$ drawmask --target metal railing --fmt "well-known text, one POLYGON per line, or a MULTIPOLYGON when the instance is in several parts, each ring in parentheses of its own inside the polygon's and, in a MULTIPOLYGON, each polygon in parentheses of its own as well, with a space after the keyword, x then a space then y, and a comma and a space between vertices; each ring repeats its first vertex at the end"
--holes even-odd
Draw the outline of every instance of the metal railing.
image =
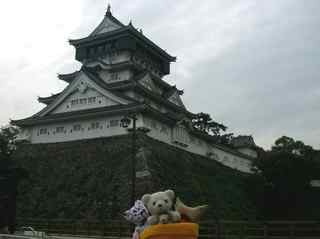
MULTIPOLYGON (((199 234, 199 239, 282 239, 320 239, 320 221, 232 221, 220 220, 218 221, 204 221, 200 223, 199 234)), ((50 235, 67 235, 91 237, 118 237, 131 237, 133 226, 126 222, 121 220, 97 221, 56 220, 22 219, 18 219, 18 226, 30 226, 34 228, 38 231, 43 231, 50 235)))

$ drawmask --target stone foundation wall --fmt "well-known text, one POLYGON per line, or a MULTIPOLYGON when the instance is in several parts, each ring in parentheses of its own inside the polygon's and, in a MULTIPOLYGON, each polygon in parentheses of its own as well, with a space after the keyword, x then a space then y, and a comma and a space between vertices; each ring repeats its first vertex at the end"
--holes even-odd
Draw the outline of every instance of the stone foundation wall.
MULTIPOLYGON (((28 144, 20 145, 14 157, 17 163, 27 171, 29 176, 20 183, 17 204, 17 217, 85 219, 91 219, 100 220, 119 217, 119 212, 126 210, 129 206, 130 191, 131 143, 131 137, 127 135, 114 137, 48 144, 28 144)), ((170 188, 176 191, 177 195, 188 204, 193 205, 207 203, 211 206, 207 218, 241 219, 254 218, 255 214, 254 206, 250 203, 244 190, 246 176, 213 160, 181 150, 143 135, 139 135, 137 143, 139 149, 136 156, 137 164, 136 173, 137 199, 147 192, 153 192, 170 188)))

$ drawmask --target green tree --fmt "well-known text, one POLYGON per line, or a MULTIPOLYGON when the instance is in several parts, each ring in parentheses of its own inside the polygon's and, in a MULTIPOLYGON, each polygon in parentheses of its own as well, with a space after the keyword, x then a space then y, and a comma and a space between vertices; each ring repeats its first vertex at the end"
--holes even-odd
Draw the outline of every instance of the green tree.
POLYGON ((319 152, 315 150, 310 146, 305 144, 301 141, 297 141, 287 136, 283 136, 276 140, 274 145, 271 150, 264 153, 260 158, 255 161, 254 165, 255 173, 254 177, 261 179, 252 181, 261 183, 261 187, 257 195, 256 199, 260 205, 262 215, 270 219, 308 219, 312 210, 310 210, 310 198, 315 195, 309 181, 318 178, 319 166, 319 152), (263 197, 260 196, 262 192, 263 197))
POLYGON ((193 128, 214 137, 216 142, 222 144, 226 145, 230 145, 230 143, 233 137, 233 133, 225 133, 225 134, 222 132, 226 132, 227 128, 226 126, 213 120, 209 114, 201 112, 201 113, 196 114, 196 115, 192 120, 192 124, 193 128))
POLYGON ((16 136, 18 133, 18 129, 15 127, 11 125, 9 125, 7 126, 1 127, 0 132, 0 160, 8 160, 16 148, 16 144, 14 140, 16 136))
POLYGON ((272 147, 272 152, 285 152, 299 155, 309 157, 317 153, 313 148, 312 146, 306 145, 301 141, 297 140, 297 141, 292 138, 285 136, 283 136, 278 139, 277 139, 272 147))
POLYGON ((18 129, 10 125, 0 129, 0 228, 8 225, 10 233, 14 233, 15 222, 16 200, 17 190, 16 192, 18 181, 24 172, 15 166, 15 162, 11 158, 12 154, 16 148, 16 145, 14 139, 18 132, 18 129))

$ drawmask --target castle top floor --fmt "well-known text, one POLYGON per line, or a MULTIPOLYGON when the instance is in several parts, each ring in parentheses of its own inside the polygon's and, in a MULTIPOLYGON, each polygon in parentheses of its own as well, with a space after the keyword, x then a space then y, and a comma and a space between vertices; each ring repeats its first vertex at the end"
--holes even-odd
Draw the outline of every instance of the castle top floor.
POLYGON ((70 44, 74 46, 76 50, 76 59, 84 64, 98 61, 104 58, 108 58, 109 62, 112 56, 117 55, 124 52, 128 55, 129 52, 130 59, 135 61, 141 65, 147 65, 150 71, 154 72, 157 76, 163 76, 170 73, 170 62, 176 61, 176 57, 170 55, 154 43, 143 34, 142 31, 138 31, 132 24, 131 21, 127 26, 122 23, 112 15, 109 4, 106 14, 101 22, 88 37, 79 39, 69 40, 70 44))

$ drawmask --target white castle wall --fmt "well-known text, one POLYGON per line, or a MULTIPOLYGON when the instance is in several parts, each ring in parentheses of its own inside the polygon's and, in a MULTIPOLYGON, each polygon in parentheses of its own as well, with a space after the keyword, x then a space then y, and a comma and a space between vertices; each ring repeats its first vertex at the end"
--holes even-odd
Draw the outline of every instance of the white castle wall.
POLYGON ((119 82, 120 81, 129 80, 132 76, 133 75, 132 71, 128 70, 124 70, 117 72, 110 72, 106 70, 99 72, 99 76, 107 83, 119 82))
POLYGON ((254 158, 258 157, 258 155, 256 151, 252 149, 248 148, 239 148, 238 151, 242 153, 252 157, 254 158))
MULTIPOLYGON (((168 126, 153 119, 147 117, 143 117, 143 122, 144 126, 150 129, 149 136, 156 139, 166 143, 177 147, 190 152, 204 156, 217 161, 227 166, 238 170, 247 173, 251 173, 251 160, 240 156, 235 153, 231 153, 224 150, 219 147, 209 143, 199 138, 192 136, 185 130, 181 129, 180 137, 176 137, 175 133, 176 131, 168 126)), ((176 132, 179 133, 179 131, 176 132)))
POLYGON ((106 52, 104 56, 99 59, 99 61, 96 60, 84 62, 85 65, 89 67, 92 67, 96 65, 101 61, 107 65, 114 64, 116 64, 128 61, 131 59, 131 55, 129 51, 111 51, 107 53, 106 52))
MULTIPOLYGON (((165 124, 145 116, 139 115, 137 122, 137 127, 145 127, 151 130, 147 133, 150 137, 190 152, 207 157, 212 160, 215 160, 227 166, 243 172, 250 173, 251 161, 245 157, 241 157, 235 153, 228 152, 228 151, 205 141, 199 138, 189 135, 188 132, 182 127, 178 128, 172 128, 165 124)), ((39 126, 32 128, 30 134, 30 139, 31 143, 45 143, 64 142, 68 141, 113 136, 127 134, 127 129, 120 126, 120 120, 124 117, 119 115, 120 116, 107 117, 103 117, 92 120, 66 122, 59 124, 39 126)), ((24 135, 29 134, 24 131, 24 135)))
MULTIPOLYGON (((30 136, 31 143, 48 143, 63 142, 77 140, 113 136, 126 134, 127 130, 120 125, 120 121, 124 116, 114 116, 112 117, 101 117, 94 120, 81 120, 57 124, 37 126, 31 129, 31 138, 30 136)), ((138 128, 142 125, 140 116, 137 122, 138 128)))
POLYGON ((109 64, 116 64, 128 61, 131 59, 131 53, 128 51, 115 51, 108 53, 101 59, 104 63, 109 64))

